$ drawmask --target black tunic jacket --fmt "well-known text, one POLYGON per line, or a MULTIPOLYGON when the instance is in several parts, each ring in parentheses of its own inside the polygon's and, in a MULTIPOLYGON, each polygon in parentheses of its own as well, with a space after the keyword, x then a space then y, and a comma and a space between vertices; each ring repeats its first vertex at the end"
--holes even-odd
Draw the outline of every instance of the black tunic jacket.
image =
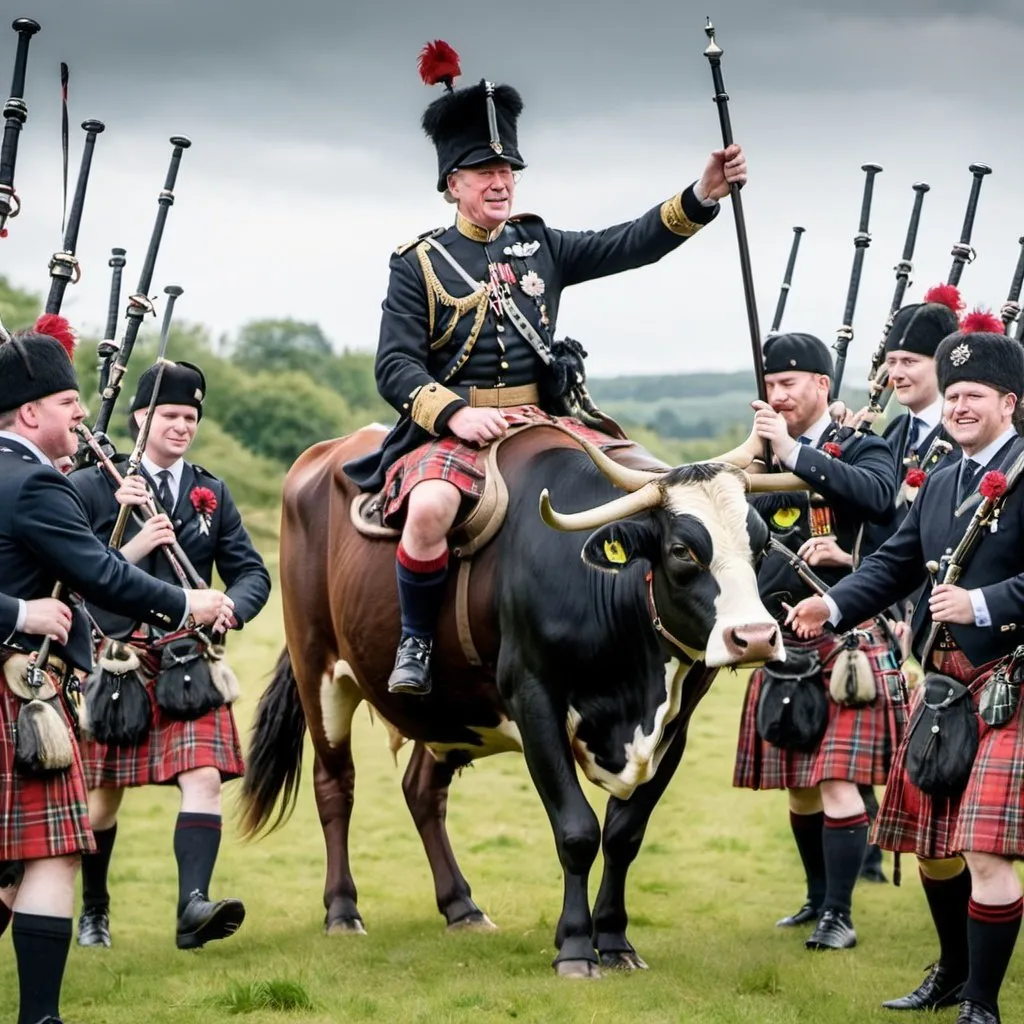
POLYGON ((454 226, 431 233, 478 285, 474 290, 443 257, 421 238, 398 248, 391 261, 388 291, 384 303, 375 370, 379 393, 398 411, 400 419, 379 450, 347 464, 344 470, 361 489, 373 491, 382 487, 387 468, 402 455, 444 433, 451 415, 466 405, 465 390, 472 385, 489 388, 537 383, 543 388, 547 368, 509 321, 499 322, 489 305, 490 265, 500 265, 515 282, 511 289, 514 302, 544 340, 552 340, 561 291, 572 285, 657 262, 716 216, 718 208, 701 205, 691 187, 635 220, 596 232, 572 232, 550 228, 539 218, 528 214, 510 219, 494 238, 459 216, 454 226))

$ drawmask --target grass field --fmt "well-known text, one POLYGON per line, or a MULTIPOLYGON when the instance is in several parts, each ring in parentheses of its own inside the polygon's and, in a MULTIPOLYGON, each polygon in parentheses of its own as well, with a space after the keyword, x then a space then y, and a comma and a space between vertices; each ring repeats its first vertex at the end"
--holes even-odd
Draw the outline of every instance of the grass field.
MULTIPOLYGON (((801 934, 777 931, 772 922, 802 902, 801 875, 788 828, 784 795, 734 791, 729 784, 743 678, 723 673, 696 714, 684 763, 651 822, 646 843, 630 877, 631 939, 652 970, 589 982, 559 981, 550 968, 553 932, 561 901, 561 878, 547 822, 520 758, 505 754, 466 770, 453 786, 449 815, 452 840, 477 901, 501 927, 497 934, 447 934, 434 905, 426 861, 400 792, 400 772, 387 749, 385 729, 359 710, 355 738, 358 781, 352 837, 353 861, 368 936, 326 938, 322 933, 323 846, 307 772, 297 812, 285 829, 256 844, 242 844, 227 827, 213 894, 243 897, 249 914, 238 936, 191 954, 174 949, 175 872, 170 838, 177 809, 177 790, 145 789, 129 794, 122 811, 111 879, 113 950, 71 949, 62 1010, 66 1024, 194 1024, 235 1020, 262 1022, 543 1022, 547 1024, 660 1024, 664 1022, 838 1022, 894 1020, 878 1003, 913 987, 936 950, 913 864, 904 887, 864 886, 855 895, 855 918, 862 946, 842 954, 808 954, 801 934)), ((245 729, 282 640, 278 593, 263 614, 234 644, 231 657, 246 691, 237 713, 245 729)), ((9 939, 0 940, 0 1022, 14 1020, 17 984, 9 939)), ((1024 1021, 1024 987, 1018 958, 1003 993, 1003 1021, 1024 1021)), ((590 789, 596 807, 604 803, 601 792, 590 789)))

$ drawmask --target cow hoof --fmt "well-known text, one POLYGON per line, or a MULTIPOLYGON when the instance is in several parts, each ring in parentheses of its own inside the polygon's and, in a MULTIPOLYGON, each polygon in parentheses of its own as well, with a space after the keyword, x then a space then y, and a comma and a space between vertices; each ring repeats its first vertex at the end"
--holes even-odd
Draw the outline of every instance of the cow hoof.
POLYGON ((601 978, 601 972, 598 965, 588 960, 563 960, 555 963, 555 970, 560 977, 578 980, 596 980, 601 978))
POLYGON ((498 927, 482 910, 468 915, 447 925, 447 932, 475 932, 486 933, 499 931, 498 927))
POLYGON ((351 918, 349 919, 338 919, 325 924, 325 933, 327 936, 350 935, 367 935, 366 930, 361 918, 351 918))
POLYGON ((600 953, 600 963, 602 968, 625 971, 648 970, 649 968, 645 961, 634 951, 612 951, 600 953))

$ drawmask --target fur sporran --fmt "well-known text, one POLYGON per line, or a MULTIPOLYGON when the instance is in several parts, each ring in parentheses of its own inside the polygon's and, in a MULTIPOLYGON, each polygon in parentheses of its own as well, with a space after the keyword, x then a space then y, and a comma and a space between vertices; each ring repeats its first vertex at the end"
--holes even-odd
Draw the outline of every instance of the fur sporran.
POLYGON ((129 646, 118 641, 110 640, 105 645, 98 659, 96 668, 88 678, 85 689, 85 712, 82 725, 97 742, 117 747, 136 746, 147 737, 152 717, 152 706, 141 670, 141 663, 137 652, 129 646))
POLYGON ((764 666, 763 675, 755 722, 758 735, 766 742, 780 748, 812 752, 821 741, 828 724, 828 699, 823 682, 821 662, 817 650, 786 647, 786 662, 769 662, 764 666))
POLYGON ((20 710, 16 723, 15 768, 23 774, 37 778, 45 778, 57 775, 71 767, 74 757, 74 749, 69 727, 61 713, 50 701, 34 699, 25 703, 20 710))
POLYGON ((833 701, 841 705, 852 707, 862 707, 875 701, 878 692, 870 659, 866 652, 859 647, 859 642, 855 633, 850 633, 845 638, 833 661, 829 684, 829 693, 833 701))
POLYGON ((21 700, 26 701, 37 699, 45 701, 52 700, 57 694, 56 686, 48 671, 37 673, 35 679, 30 679, 30 670, 36 656, 18 653, 9 655, 3 663, 4 678, 10 691, 21 700), (42 684, 37 686, 33 683, 42 684))
POLYGON ((983 688, 979 703, 979 715, 986 724, 994 728, 1004 727, 1015 715, 1021 699, 1021 685, 1024 680, 1024 664, 1020 658, 1024 653, 1024 648, 1017 648, 1008 664, 1000 665, 993 673, 983 688))
POLYGON ((909 780, 923 792, 933 796, 949 797, 961 793, 967 784, 979 744, 978 716, 974 713, 969 688, 949 677, 937 674, 928 674, 923 683, 923 702, 911 721, 906 753, 906 769, 909 780))
POLYGON ((195 720, 225 704, 225 698, 215 684, 211 674, 211 664, 207 656, 207 644, 193 636, 182 636, 160 641, 156 646, 160 653, 160 666, 155 688, 156 701, 163 712, 170 718, 187 721, 195 720))

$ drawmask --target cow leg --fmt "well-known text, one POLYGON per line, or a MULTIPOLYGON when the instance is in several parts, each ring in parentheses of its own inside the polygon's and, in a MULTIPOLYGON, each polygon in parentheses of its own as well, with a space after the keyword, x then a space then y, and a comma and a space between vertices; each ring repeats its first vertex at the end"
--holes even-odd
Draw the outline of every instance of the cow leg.
POLYGON ((514 718, 520 729, 528 769, 551 823, 564 878, 563 907, 556 930, 555 943, 559 951, 553 965, 560 975, 568 977, 599 977, 588 894, 589 873, 597 854, 600 838, 599 823, 580 786, 566 732, 564 709, 559 710, 542 683, 523 674, 517 681, 513 695, 514 718))
POLYGON ((653 778, 636 789, 628 801, 610 797, 607 804, 603 835, 604 870, 594 909, 594 940, 602 966, 627 970, 646 969, 647 965, 626 937, 628 918, 625 902, 625 893, 627 874, 640 849, 651 814, 678 767, 685 749, 687 730, 678 720, 670 727, 672 731, 668 746, 653 778))
POLYGON ((497 930, 489 918, 472 900, 470 886, 462 874, 451 847, 446 827, 447 794, 456 767, 436 760, 422 743, 416 742, 401 785, 407 805, 422 840, 433 877, 438 910, 443 914, 450 929, 465 928, 485 930, 497 930))
POLYGON ((365 928, 357 907, 357 890, 350 870, 348 837, 354 798, 355 772, 350 739, 347 738, 331 750, 329 766, 317 753, 314 763, 314 793, 327 851, 327 866, 324 897, 325 915, 325 930, 328 935, 347 934, 365 934, 365 928))

